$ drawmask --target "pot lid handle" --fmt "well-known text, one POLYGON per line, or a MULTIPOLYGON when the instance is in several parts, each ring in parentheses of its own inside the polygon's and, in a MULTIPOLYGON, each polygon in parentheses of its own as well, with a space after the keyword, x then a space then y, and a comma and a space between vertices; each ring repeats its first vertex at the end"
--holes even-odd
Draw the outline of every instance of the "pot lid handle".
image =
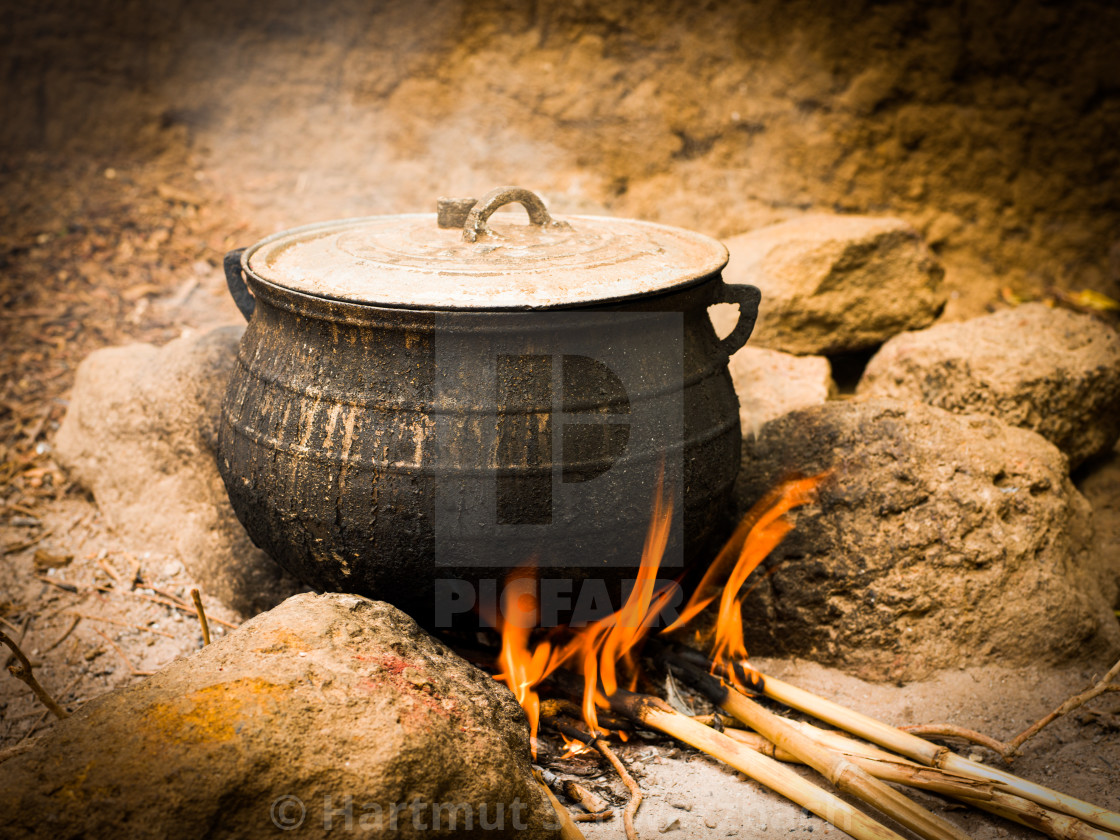
POLYGON ((514 186, 503 186, 490 191, 480 200, 469 198, 439 198, 437 205, 437 222, 440 228, 463 228, 463 240, 474 243, 480 236, 492 233, 485 222, 499 207, 509 203, 517 202, 523 205, 528 213, 530 223, 539 227, 560 230, 571 228, 566 222, 555 220, 550 216, 541 197, 531 190, 514 186))

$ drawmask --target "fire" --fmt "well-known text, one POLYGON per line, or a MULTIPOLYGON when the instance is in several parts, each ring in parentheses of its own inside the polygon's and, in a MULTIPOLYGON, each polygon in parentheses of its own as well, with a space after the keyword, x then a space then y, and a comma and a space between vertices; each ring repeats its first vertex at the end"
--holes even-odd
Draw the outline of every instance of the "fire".
MULTIPOLYGON (((654 589, 671 528, 673 500, 659 481, 635 586, 621 609, 583 628, 562 628, 550 638, 533 643, 531 638, 540 609, 533 587, 537 578, 533 569, 521 569, 510 575, 497 624, 502 635, 499 678, 511 689, 529 718, 534 758, 540 715, 540 698, 535 689, 558 668, 566 665, 583 676, 582 716, 591 734, 605 733, 598 721, 598 710, 609 708, 609 698, 623 681, 630 691, 637 685, 637 650, 673 593, 673 586, 654 589)), ((738 686, 736 664, 747 656, 743 635, 741 590, 749 576, 794 526, 785 515, 795 507, 812 502, 816 489, 828 474, 783 482, 750 509, 708 570, 677 620, 660 632, 667 633, 682 628, 718 598, 719 604, 711 653, 715 669, 724 664, 738 686)))
POLYGON ((783 482, 756 503, 747 513, 706 573, 678 619, 662 632, 668 633, 683 627, 718 597, 719 603, 711 652, 714 674, 723 665, 736 688, 744 688, 738 677, 737 663, 748 657, 743 637, 742 603, 745 596, 742 589, 748 577, 777 546, 794 526, 785 515, 792 509, 813 501, 816 489, 829 473, 823 473, 816 476, 783 482))
POLYGON ((597 708, 608 708, 608 697, 618 689, 620 667, 629 674, 628 688, 633 688, 637 678, 635 648, 646 635, 654 619, 671 596, 671 586, 655 592, 654 587, 670 532, 673 504, 671 497, 664 495, 660 480, 635 586, 619 611, 575 632, 572 638, 559 650, 557 666, 571 659, 584 678, 583 718, 592 733, 604 732, 598 725, 597 708))

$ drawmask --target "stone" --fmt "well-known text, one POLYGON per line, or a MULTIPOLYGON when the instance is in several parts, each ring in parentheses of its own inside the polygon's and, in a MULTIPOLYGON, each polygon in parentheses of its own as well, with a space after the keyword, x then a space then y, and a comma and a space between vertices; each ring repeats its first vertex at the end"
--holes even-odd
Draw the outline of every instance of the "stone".
POLYGON ((856 391, 861 394, 919 401, 958 413, 984 412, 1008 423, 1037 431, 1069 456, 1071 467, 1110 451, 1120 437, 1120 332, 1092 316, 1032 303, 961 322, 940 324, 925 330, 901 334, 888 341, 869 362, 856 391))
POLYGON ((298 836, 326 837, 330 830, 382 837, 521 836, 528 838, 559 837, 554 813, 541 787, 531 778, 528 724, 510 691, 421 631, 409 617, 389 605, 352 595, 304 593, 291 598, 196 653, 177 660, 151 678, 102 695, 50 730, 33 747, 0 763, 0 834, 8 838, 76 836, 137 838, 168 837, 264 838, 299 827, 298 836), (474 831, 464 831, 470 814, 474 831))
POLYGON ((204 590, 246 616, 268 608, 299 589, 266 554, 255 548, 234 514, 216 465, 216 438, 222 400, 244 326, 232 326, 174 340, 163 347, 141 344, 96 350, 79 365, 68 411, 56 438, 57 455, 78 482, 91 491, 107 523, 140 551, 176 555, 204 590))
POLYGON ((764 424, 793 410, 823 403, 836 393, 828 359, 817 356, 800 356, 748 345, 741 349, 730 358, 729 368, 739 401, 741 426, 744 435, 756 435, 764 424))
POLYGON ((922 404, 873 399, 830 402, 793 412, 766 425, 756 439, 744 441, 742 470, 736 488, 737 502, 743 509, 795 470, 810 475, 833 469, 818 491, 818 503, 797 510, 794 529, 764 563, 744 604, 745 634, 751 654, 795 655, 846 668, 866 679, 918 679, 934 669, 984 664, 1039 665, 1118 654, 1120 630, 1110 608, 1117 584, 1092 548, 1091 506, 1070 482, 1064 456, 1043 437, 984 415, 958 415, 922 404))
POLYGON ((728 283, 756 285, 762 293, 759 317, 751 339, 752 345, 802 355, 831 355, 873 348, 900 332, 926 327, 939 315, 947 298, 941 287, 944 271, 912 226, 896 218, 810 214, 779 224, 765 227, 725 240, 731 258, 722 275, 728 283))

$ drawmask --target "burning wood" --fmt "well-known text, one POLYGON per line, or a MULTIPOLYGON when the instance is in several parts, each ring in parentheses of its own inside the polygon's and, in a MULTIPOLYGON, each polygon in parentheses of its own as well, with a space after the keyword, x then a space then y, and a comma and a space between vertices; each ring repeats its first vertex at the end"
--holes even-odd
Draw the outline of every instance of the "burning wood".
MULTIPOLYGON (((964 840, 961 831, 884 783, 890 782, 945 795, 1043 831, 1058 840, 1116 840, 1120 827, 1119 815, 958 756, 927 741, 762 674, 747 666, 742 613, 743 588, 749 576, 792 529, 788 511, 813 501, 815 491, 827 474, 784 482, 750 510, 712 564, 677 619, 660 633, 678 632, 710 605, 719 602, 709 656, 669 643, 661 646, 671 663, 710 700, 755 732, 722 733, 652 697, 633 693, 639 677, 637 656, 668 600, 668 589, 654 589, 667 540, 673 499, 657 494, 635 588, 621 610, 581 629, 557 628, 540 641, 533 641, 539 606, 534 596, 511 599, 498 622, 502 639, 500 675, 525 709, 535 738, 542 719, 538 689, 546 679, 579 698, 585 733, 555 712, 544 714, 545 725, 584 742, 604 746, 609 710, 643 727, 667 734, 733 767, 861 840, 899 837, 893 831, 783 766, 777 759, 808 764, 841 791, 854 795, 927 840, 964 840), (748 698, 749 693, 759 693, 883 747, 878 748, 778 716, 748 698)), ((632 819, 640 794, 627 810, 627 837, 634 838, 632 819)), ((533 582, 532 572, 523 570, 510 577, 533 582)))

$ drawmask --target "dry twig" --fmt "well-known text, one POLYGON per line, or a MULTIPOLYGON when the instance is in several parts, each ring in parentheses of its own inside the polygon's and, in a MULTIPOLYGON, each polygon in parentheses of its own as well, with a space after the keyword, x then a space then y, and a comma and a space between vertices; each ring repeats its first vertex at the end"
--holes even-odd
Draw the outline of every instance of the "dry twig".
POLYGON ((196 608, 203 638, 203 646, 209 645, 211 640, 209 627, 201 598, 200 592, 196 587, 191 590, 191 595, 196 608))
POLYGON ((63 615, 68 615, 75 616, 80 619, 85 619, 112 624, 120 627, 137 630, 150 633, 172 639, 178 638, 172 634, 143 625, 134 624, 104 617, 84 613, 72 612, 67 612, 63 615))
POLYGON ((628 840, 638 840, 638 835, 634 823, 634 819, 643 799, 643 795, 639 786, 622 762, 605 741, 601 739, 595 739, 592 744, 611 764, 627 788, 630 795, 630 799, 623 813, 624 827, 628 840))
POLYGON ((113 647, 128 667, 133 676, 150 676, 154 674, 154 671, 146 671, 137 669, 132 664, 124 650, 110 637, 98 629, 94 628, 94 632, 101 636, 113 647))
POLYGON ((53 586, 71 594, 77 594, 79 591, 76 585, 67 581, 59 581, 45 575, 36 574, 33 577, 38 580, 53 586))
POLYGON ((593 736, 573 720, 569 719, 559 711, 565 706, 550 700, 542 708, 542 719, 545 724, 569 737, 590 745, 595 749, 609 762, 628 790, 630 798, 623 813, 624 829, 628 840, 638 840, 638 836, 634 823, 634 818, 643 801, 643 795, 639 786, 620 759, 605 740, 593 736))
POLYGON ((1120 674, 1120 661, 1117 661, 1102 679, 1086 690, 1068 699, 1057 708, 1018 735, 1009 742, 1004 756, 1009 759, 1017 755, 1021 746, 1043 728, 1056 719, 1074 710, 1087 702, 1108 691, 1120 691, 1120 685, 1113 684, 1113 680, 1120 674))
POLYGON ((567 797, 581 806, 590 815, 601 815, 605 812, 610 811, 610 806, 599 796, 579 783, 572 780, 567 780, 562 783, 562 789, 567 797))
POLYGON ((122 584, 122 580, 119 574, 115 568, 103 558, 98 557, 96 561, 99 566, 119 585, 122 584))
POLYGON ((4 555, 15 553, 32 547, 53 534, 53 531, 45 531, 33 537, 23 541, 7 545, 3 550, 4 555))
MULTIPOLYGON (((18 644, 22 644, 26 636, 33 617, 29 615, 25 617, 21 628, 16 628, 7 621, 2 622, 19 633, 18 644)), ((15 652, 10 652, 4 661, 3 666, 6 670, 11 665, 15 658, 15 652)))
POLYGON ((52 651, 64 642, 66 640, 84 617, 80 615, 75 615, 74 620, 60 637, 53 642, 45 649, 44 653, 52 651))
POLYGON ((1008 744, 974 730, 951 724, 924 724, 898 727, 903 731, 923 738, 957 738, 990 749, 1006 759, 1009 748, 1008 744))
MULTIPOLYGON (((96 587, 97 591, 127 595, 172 608, 192 616, 198 617, 198 611, 180 601, 156 597, 145 593, 128 590, 118 590, 106 587, 96 587)), ((207 621, 235 630, 239 625, 211 617, 207 621)))
POLYGON ((59 719, 66 719, 70 714, 55 702, 34 676, 31 664, 17 644, 1 630, 0 632, 0 641, 9 647, 19 662, 8 666, 8 672, 29 686, 39 700, 59 719))

